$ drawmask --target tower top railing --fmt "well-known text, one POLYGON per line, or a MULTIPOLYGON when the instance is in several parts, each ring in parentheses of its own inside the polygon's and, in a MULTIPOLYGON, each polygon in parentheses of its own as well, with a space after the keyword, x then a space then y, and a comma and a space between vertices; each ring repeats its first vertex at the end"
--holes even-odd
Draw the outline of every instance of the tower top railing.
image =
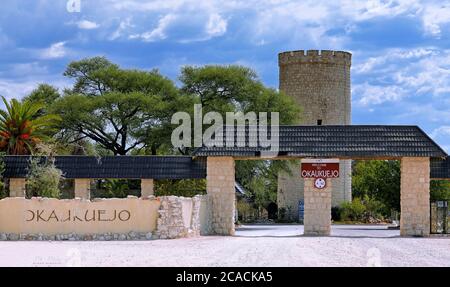
POLYGON ((329 64, 344 65, 351 66, 351 60, 352 54, 348 52, 343 51, 321 50, 298 50, 296 51, 290 51, 279 53, 279 66, 283 65, 303 63, 316 63, 329 64))

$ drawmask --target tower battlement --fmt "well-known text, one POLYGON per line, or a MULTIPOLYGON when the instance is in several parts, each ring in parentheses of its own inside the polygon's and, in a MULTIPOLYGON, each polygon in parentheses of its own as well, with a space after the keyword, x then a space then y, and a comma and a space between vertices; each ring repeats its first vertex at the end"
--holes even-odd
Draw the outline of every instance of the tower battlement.
POLYGON ((304 63, 318 63, 329 64, 344 65, 351 66, 351 58, 352 54, 348 52, 343 51, 321 50, 298 50, 296 51, 290 51, 279 53, 278 57, 280 66, 282 65, 304 63))

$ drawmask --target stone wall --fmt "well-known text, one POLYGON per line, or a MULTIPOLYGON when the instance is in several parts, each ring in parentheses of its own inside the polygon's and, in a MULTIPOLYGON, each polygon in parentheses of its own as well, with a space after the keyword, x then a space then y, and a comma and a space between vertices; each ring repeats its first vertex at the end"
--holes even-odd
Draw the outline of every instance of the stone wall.
POLYGON ((429 158, 423 158, 407 157, 401 159, 401 207, 400 230, 401 236, 429 236, 430 232, 430 162, 429 158))
POLYGON ((317 125, 317 120, 321 118, 323 125, 328 125, 343 124, 347 125, 351 123, 351 96, 350 77, 351 53, 336 51, 320 51, 314 50, 306 51, 298 51, 279 53, 279 87, 281 91, 294 98, 297 103, 303 108, 298 124, 317 125))
POLYGON ((199 210, 200 224, 200 235, 208 235, 213 233, 212 230, 211 222, 212 214, 212 201, 210 196, 208 195, 204 195, 201 197, 200 212, 199 210))
POLYGON ((154 180, 152 179, 141 179, 141 197, 146 197, 154 195, 154 180))
POLYGON ((202 201, 202 196, 196 196, 192 198, 179 197, 175 196, 165 196, 160 198, 161 204, 159 210, 158 209, 159 217, 157 223, 157 229, 154 234, 155 238, 164 239, 170 239, 195 236, 200 236, 200 209, 202 201))
POLYGON ((24 178, 11 178, 9 181, 9 196, 12 197, 25 197, 26 193, 26 179, 24 178))
MULTIPOLYGON (((322 120, 322 125, 351 125, 351 85, 350 78, 351 54, 343 51, 313 50, 300 50, 281 53, 279 55, 279 89, 295 100, 303 109, 296 124, 309 125, 318 125, 318 120, 322 120)), ((303 179, 298 178, 299 166, 295 165, 293 177, 286 174, 280 174, 278 181, 278 196, 284 198, 277 203, 279 208, 291 209, 295 220, 298 218, 298 201, 303 198, 303 179)), ((344 201, 351 201, 351 160, 341 160, 340 164, 341 176, 334 184, 334 188, 332 196, 332 205, 337 206, 344 201)))
POLYGON ((212 234, 223 235, 234 235, 235 229, 234 223, 235 219, 235 163, 233 157, 207 157, 207 192, 211 202, 211 228, 212 234))
POLYGON ((309 178, 304 180, 305 197, 304 216, 304 235, 330 235, 331 229, 331 194, 333 190, 334 183, 334 179, 327 179, 327 186, 323 189, 318 189, 314 187, 314 179, 309 178))
POLYGON ((201 220, 201 212, 207 217, 211 212, 206 195, 189 198, 170 196, 138 198, 133 196, 123 199, 96 199, 92 201, 80 199, 62 200, 46 198, 7 198, 0 200, 0 240, 144 240, 189 237, 209 233, 209 220, 201 220))

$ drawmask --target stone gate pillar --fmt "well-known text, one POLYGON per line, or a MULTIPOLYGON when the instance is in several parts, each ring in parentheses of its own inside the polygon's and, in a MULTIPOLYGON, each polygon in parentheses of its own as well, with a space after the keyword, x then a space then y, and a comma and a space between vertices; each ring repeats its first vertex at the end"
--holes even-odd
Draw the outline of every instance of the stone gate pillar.
POLYGON ((9 196, 12 197, 25 197, 26 195, 26 179, 24 178, 10 178, 9 183, 9 196))
POLYGON ((401 191, 400 202, 401 206, 400 229, 401 236, 429 236, 430 232, 430 159, 426 157, 405 157, 401 159, 401 191))
POLYGON ((213 234, 224 235, 234 235, 235 231, 234 223, 235 219, 235 163, 233 157, 207 157, 207 193, 210 198, 211 206, 208 208, 211 208, 211 229, 213 234))
POLYGON ((326 236, 330 235, 331 229, 331 214, 332 192, 333 186, 332 188, 333 180, 331 179, 326 179, 326 187, 323 189, 318 189, 314 187, 314 183, 315 179, 311 178, 304 178, 304 235, 313 235, 326 236))
POLYGON ((74 189, 75 193, 75 198, 90 199, 90 179, 75 179, 75 185, 74 189))
POLYGON ((154 194, 154 180, 152 179, 141 179, 141 198, 146 198, 149 196, 155 195, 154 194))

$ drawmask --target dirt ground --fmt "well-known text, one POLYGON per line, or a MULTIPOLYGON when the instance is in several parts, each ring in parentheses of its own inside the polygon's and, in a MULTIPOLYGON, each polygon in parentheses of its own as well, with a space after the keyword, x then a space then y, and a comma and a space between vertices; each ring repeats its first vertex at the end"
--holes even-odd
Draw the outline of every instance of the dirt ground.
POLYGON ((238 228, 235 236, 229 237, 209 236, 185 239, 142 241, 65 242, 0 242, 0 266, 450 266, 450 237, 442 238, 400 238, 398 230, 388 230, 386 226, 360 225, 334 225, 330 237, 310 237, 302 236, 304 226, 298 225, 246 225, 238 228))

